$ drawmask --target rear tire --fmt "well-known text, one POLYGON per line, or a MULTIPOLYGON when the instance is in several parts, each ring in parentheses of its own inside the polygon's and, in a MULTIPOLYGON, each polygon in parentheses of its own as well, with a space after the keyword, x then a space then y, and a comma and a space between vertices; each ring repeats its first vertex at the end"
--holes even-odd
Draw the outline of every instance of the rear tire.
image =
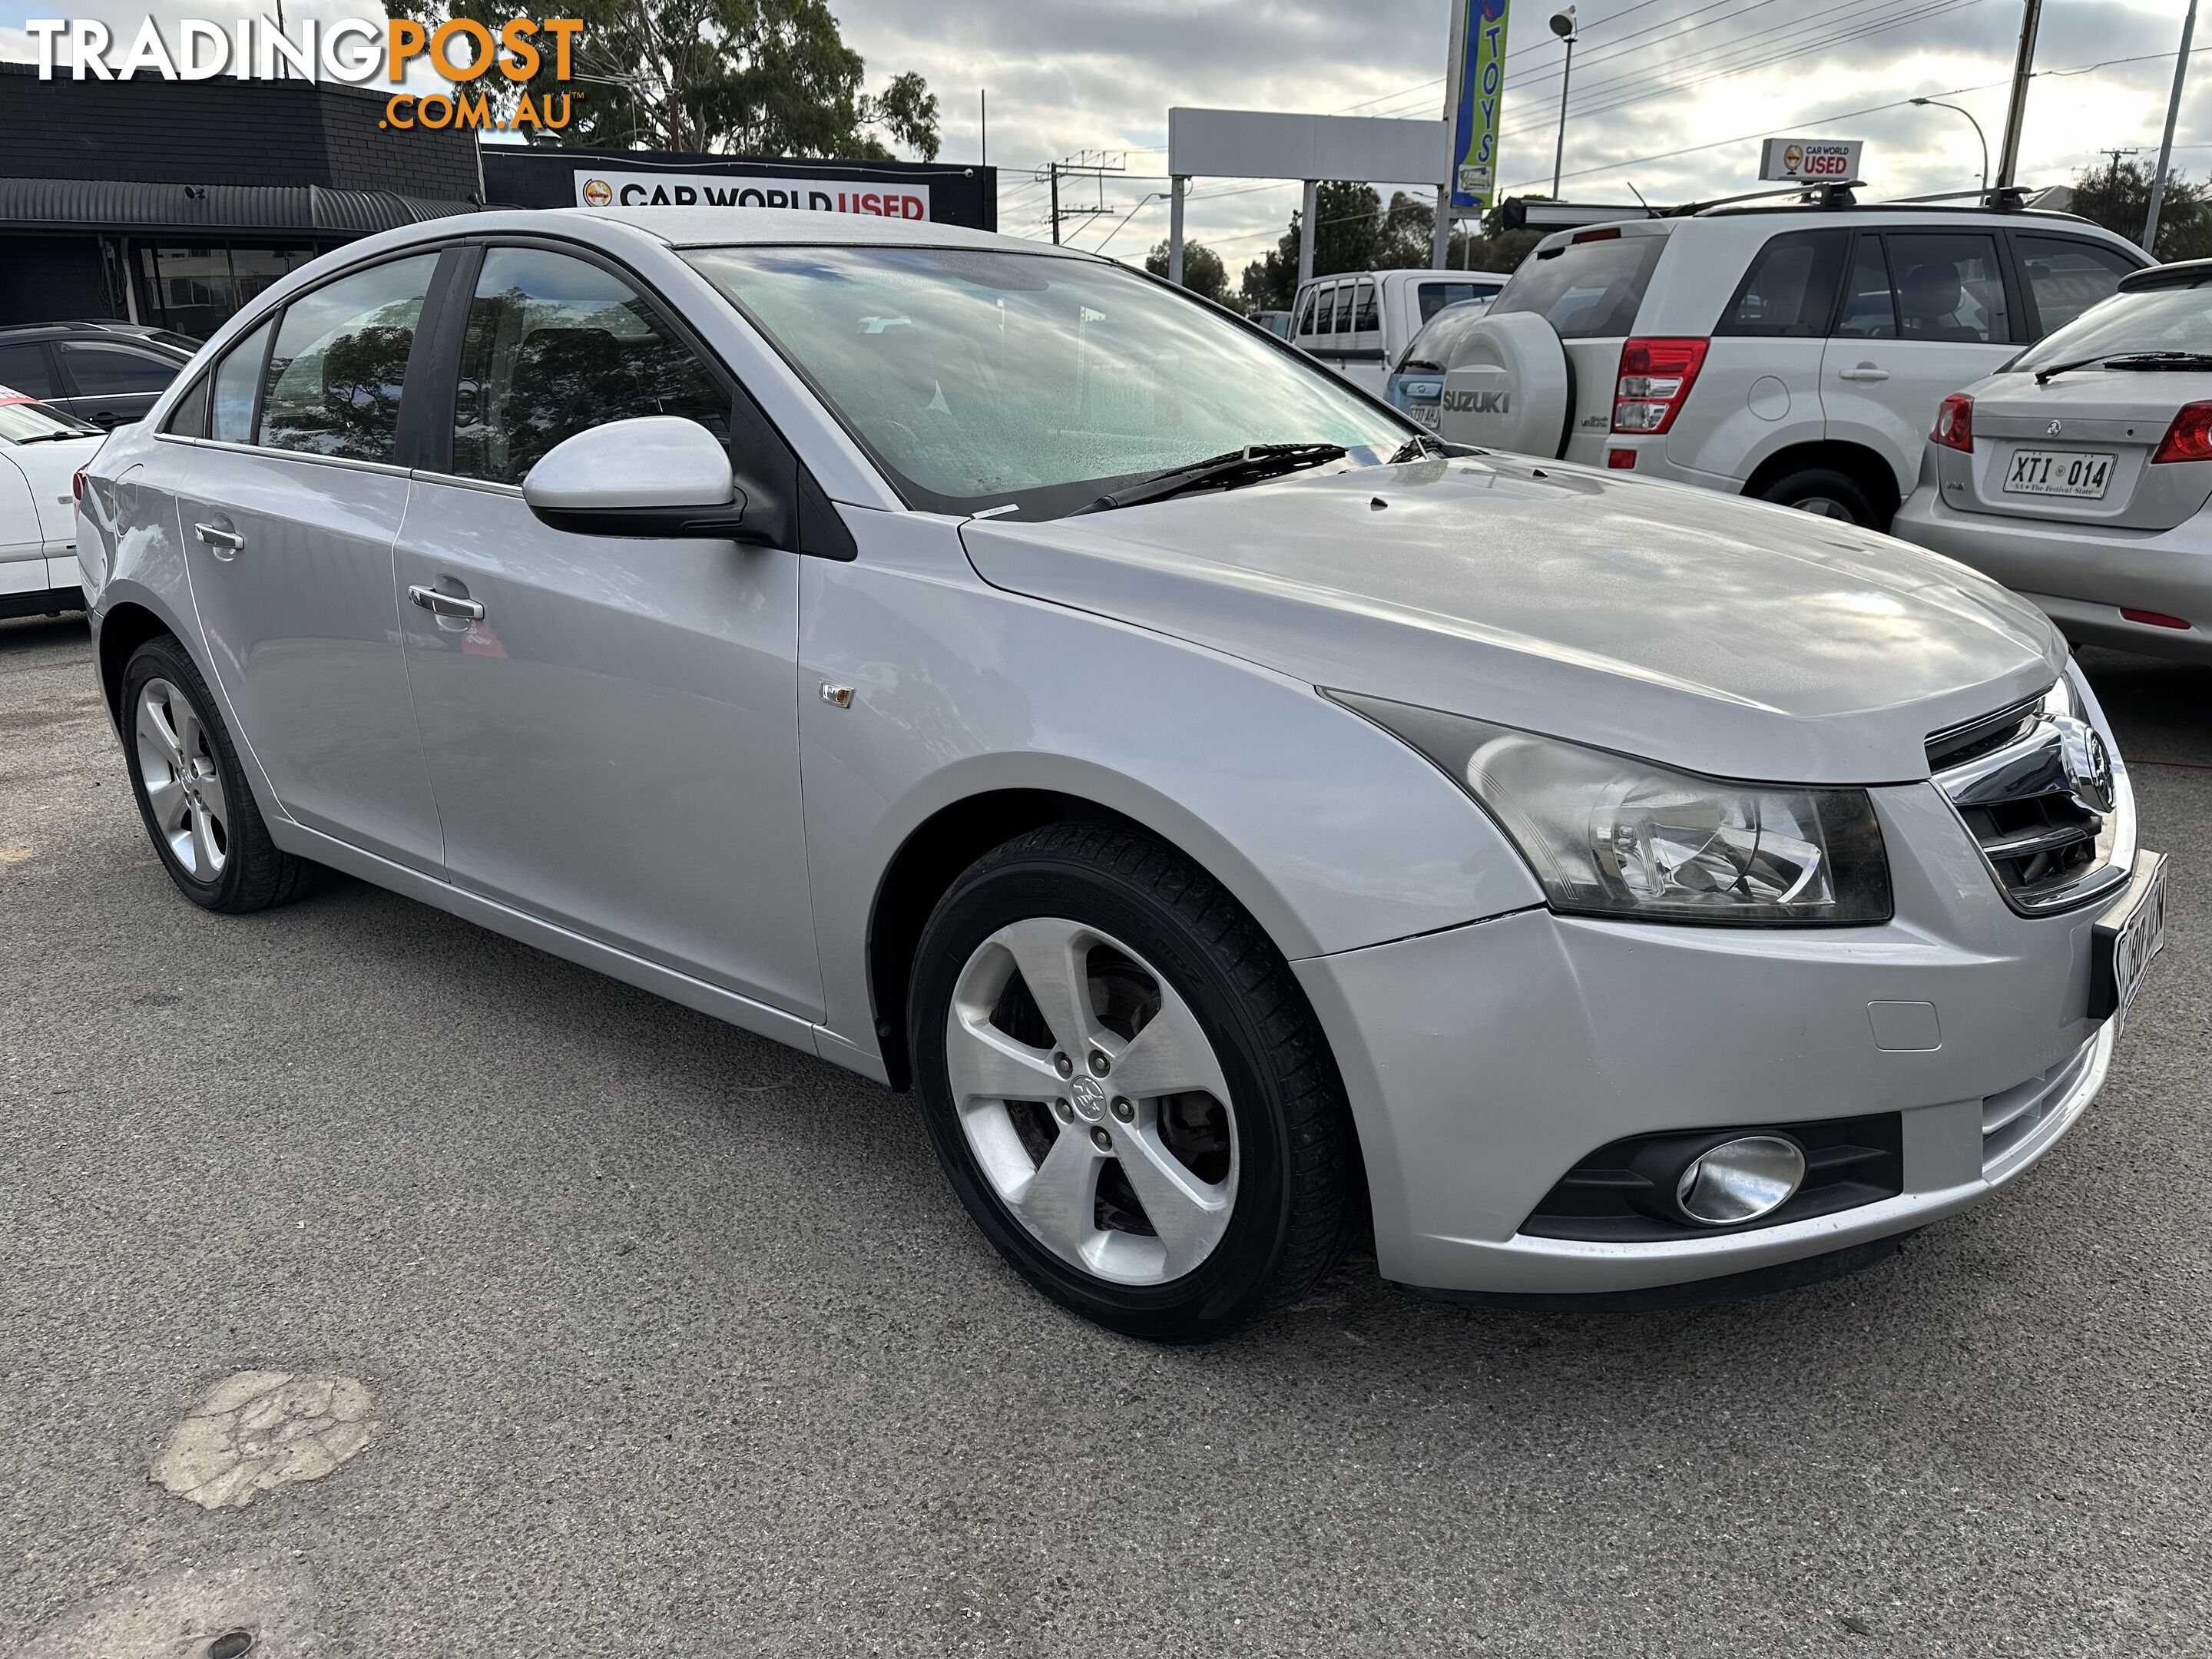
POLYGON ((122 690, 124 746, 133 792, 149 838, 176 888, 198 906, 222 914, 246 914, 289 902, 314 890, 325 873, 323 867, 274 847, 220 714, 197 665, 174 637, 159 635, 142 644, 125 663, 122 690))
POLYGON ((1789 473, 1762 489, 1759 498, 1797 510, 1839 520, 1871 529, 1886 530, 1888 523, 1863 485, 1848 473, 1832 467, 1808 467, 1789 473))
POLYGON ((1007 843, 971 866, 939 902, 918 945, 909 1048, 939 1159, 969 1215, 1012 1267, 1046 1295, 1103 1326, 1149 1340, 1208 1341, 1301 1296, 1341 1257, 1362 1215, 1358 1154, 1341 1082, 1318 1022, 1279 951, 1231 896, 1198 866, 1158 841, 1115 825, 1082 822, 1050 824, 1007 843))

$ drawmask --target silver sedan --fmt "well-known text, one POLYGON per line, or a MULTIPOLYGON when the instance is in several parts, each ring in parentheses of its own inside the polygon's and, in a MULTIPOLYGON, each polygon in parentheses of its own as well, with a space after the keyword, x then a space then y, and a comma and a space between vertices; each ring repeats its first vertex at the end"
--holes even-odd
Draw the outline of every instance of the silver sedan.
POLYGON ((2118 292, 1992 375, 1944 399, 1928 441, 1920 484, 1897 515, 1893 533, 1968 563, 2033 600, 2074 639, 2198 662, 2212 661, 2212 259, 2150 268, 2124 277, 2118 292))

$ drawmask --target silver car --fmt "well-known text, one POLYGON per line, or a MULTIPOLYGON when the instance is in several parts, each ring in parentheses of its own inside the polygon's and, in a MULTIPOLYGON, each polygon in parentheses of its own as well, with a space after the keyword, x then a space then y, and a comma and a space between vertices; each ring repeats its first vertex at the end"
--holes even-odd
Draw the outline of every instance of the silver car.
POLYGON ((1297 1296, 1365 1237, 1387 1277, 1451 1294, 1581 1297, 1735 1291, 1848 1268, 2016 1177, 2085 1109, 2160 933, 2163 861, 2138 848, 2129 775, 2059 635, 2033 607, 1947 562, 1842 524, 1551 462, 1453 453, 1263 331, 1103 259, 975 233, 788 211, 481 214, 373 236, 295 272, 230 321, 146 422, 114 435, 84 475, 81 520, 101 684, 153 847, 185 897, 215 912, 257 910, 348 872, 919 1095, 950 1182, 989 1242, 1035 1286, 1106 1325, 1160 1340, 1203 1340, 1297 1296))
POLYGON ((1991 375, 1944 399, 1929 438, 1919 486, 1896 517, 1894 532, 1969 564, 2033 599, 2074 639, 2188 660, 2212 663, 2212 259, 2150 268, 2122 278, 2118 292, 1991 375))

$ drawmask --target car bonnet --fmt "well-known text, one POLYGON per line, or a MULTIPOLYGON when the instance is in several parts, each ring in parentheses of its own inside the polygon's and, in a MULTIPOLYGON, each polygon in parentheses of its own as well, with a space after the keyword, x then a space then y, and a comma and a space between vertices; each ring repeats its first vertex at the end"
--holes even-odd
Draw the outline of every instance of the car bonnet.
POLYGON ((1948 559, 1832 520, 1553 463, 1488 456, 1334 472, 1054 521, 969 520, 961 532, 977 573, 1001 589, 1091 611, 1245 659, 1310 683, 1448 710, 1642 756, 1712 775, 1807 783, 1878 783, 1925 778, 1927 736, 2045 690, 2065 663, 2064 641, 2033 606, 1948 559))

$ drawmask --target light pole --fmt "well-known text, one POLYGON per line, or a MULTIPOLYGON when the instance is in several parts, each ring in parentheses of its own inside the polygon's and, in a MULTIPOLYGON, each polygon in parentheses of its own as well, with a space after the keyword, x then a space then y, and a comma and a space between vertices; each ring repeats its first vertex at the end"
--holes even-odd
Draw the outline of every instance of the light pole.
POLYGON ((1941 107, 1954 111, 1965 116, 1973 126, 1981 147, 1982 160, 1981 171, 1981 187, 1984 193, 1987 193, 1989 186, 1989 158, 1985 136, 1978 121, 1972 112, 1959 106, 1925 97, 1915 97, 1909 101, 1914 106, 1941 107))
POLYGON ((1578 39, 1577 22, 1575 6, 1571 4, 1563 10, 1553 14, 1548 21, 1553 33, 1563 41, 1565 50, 1565 62, 1563 77, 1558 137, 1555 148, 1555 167, 1551 195, 1553 200, 1559 199, 1564 151, 1564 134, 1571 78, 1573 47, 1578 39))

